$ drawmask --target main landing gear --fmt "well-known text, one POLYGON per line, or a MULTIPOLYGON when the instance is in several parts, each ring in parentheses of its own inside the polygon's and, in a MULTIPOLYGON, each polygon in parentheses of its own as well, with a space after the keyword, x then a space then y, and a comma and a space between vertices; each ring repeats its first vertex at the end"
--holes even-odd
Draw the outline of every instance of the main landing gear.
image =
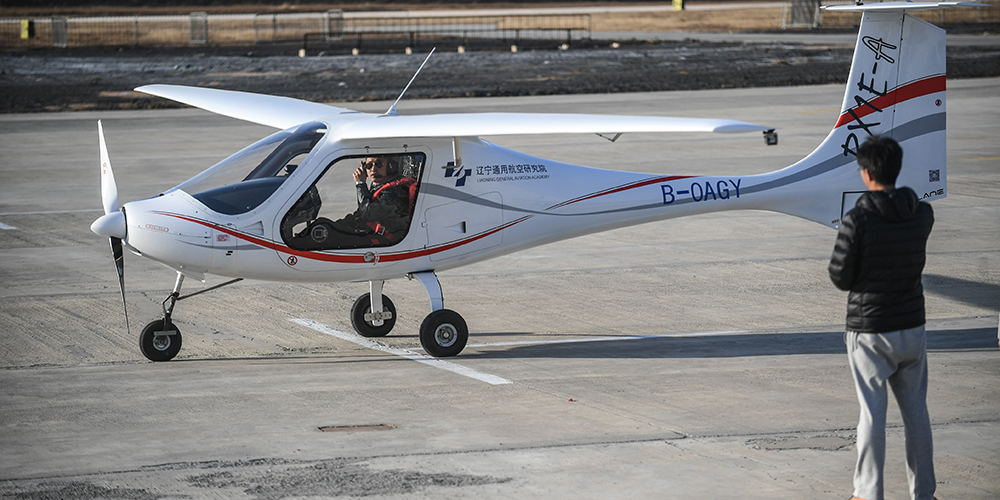
POLYGON ((242 280, 244 278, 237 278, 215 286, 184 296, 180 296, 180 290, 184 280, 184 274, 178 273, 173 291, 162 303, 164 318, 148 323, 143 329, 139 339, 140 349, 144 356, 151 361, 168 361, 174 358, 180 351, 182 344, 182 336, 180 330, 172 323, 171 318, 174 307, 178 301, 232 284, 242 280))
MULTIPOLYGON (((437 357, 448 357, 457 355, 464 349, 468 340, 468 328, 466 322, 458 313, 444 308, 444 301, 439 282, 433 271, 409 274, 410 279, 415 278, 422 283, 430 299, 432 312, 422 322, 419 333, 421 345, 428 354, 437 357)), ((383 281, 370 281, 370 293, 360 296, 355 302, 351 311, 352 326, 361 335, 367 337, 381 337, 387 335, 395 324, 396 312, 395 307, 389 298, 382 295, 383 281)))

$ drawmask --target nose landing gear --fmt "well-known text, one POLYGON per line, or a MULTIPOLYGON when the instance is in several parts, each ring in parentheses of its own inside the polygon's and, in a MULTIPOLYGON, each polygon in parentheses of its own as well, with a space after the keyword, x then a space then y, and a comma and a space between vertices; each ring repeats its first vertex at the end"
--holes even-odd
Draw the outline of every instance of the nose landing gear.
POLYGON ((184 275, 178 272, 174 288, 171 294, 162 302, 163 318, 149 323, 143 329, 139 339, 140 350, 145 357, 152 361, 168 361, 174 358, 180 351, 182 344, 182 336, 180 331, 171 320, 173 309, 178 301, 241 281, 244 278, 237 278, 215 286, 184 296, 179 293, 184 280, 184 275))

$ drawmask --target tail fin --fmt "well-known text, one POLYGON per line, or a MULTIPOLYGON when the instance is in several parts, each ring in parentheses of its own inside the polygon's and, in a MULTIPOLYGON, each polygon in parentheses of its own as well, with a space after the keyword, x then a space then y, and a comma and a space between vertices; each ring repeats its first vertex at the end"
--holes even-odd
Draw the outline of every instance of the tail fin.
POLYGON ((865 188, 857 172, 856 157, 857 147, 872 135, 888 135, 897 140, 904 150, 903 166, 896 185, 911 187, 923 200, 942 199, 947 194, 946 167, 945 31, 903 11, 913 9, 943 8, 941 4, 899 3, 881 3, 860 6, 837 6, 842 10, 862 10, 863 16, 840 116, 832 131, 817 149, 796 164, 766 176, 771 178, 753 187, 760 191, 784 185, 789 187, 760 207, 800 217, 837 228, 844 213, 851 209, 865 188))

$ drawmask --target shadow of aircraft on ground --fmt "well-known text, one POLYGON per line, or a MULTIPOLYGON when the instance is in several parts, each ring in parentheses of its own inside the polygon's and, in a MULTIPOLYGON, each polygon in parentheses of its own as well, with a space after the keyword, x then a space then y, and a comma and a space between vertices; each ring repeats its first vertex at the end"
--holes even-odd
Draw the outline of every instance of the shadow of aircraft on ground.
MULTIPOLYGON (((822 331, 802 333, 758 333, 726 334, 692 337, 677 337, 655 336, 636 338, 623 336, 622 340, 567 342, 563 343, 516 345, 500 350, 492 350, 487 343, 479 352, 470 352, 462 356, 480 359, 547 358, 639 359, 716 358, 818 354, 846 354, 846 349, 843 340, 843 331, 822 331)), ((997 349, 997 331, 996 327, 945 329, 934 329, 933 324, 926 333, 929 352, 981 349, 997 349)))
MULTIPOLYGON (((742 333, 696 336, 662 336, 636 337, 622 336, 622 340, 565 342, 561 343, 529 343, 509 346, 502 350, 492 350, 487 343, 479 352, 464 355, 482 359, 501 358, 592 358, 596 359, 627 358, 714 358, 808 354, 845 354, 842 330, 791 333, 742 333)), ((930 352, 978 349, 997 349, 998 326, 981 326, 984 321, 976 321, 974 326, 962 319, 933 321, 928 325, 927 346, 930 352)), ((923 274, 925 292, 974 306, 995 311, 1000 308, 1000 285, 991 284, 932 274, 923 274)), ((490 333, 493 337, 505 333, 490 333)))
POLYGON ((925 292, 938 295, 970 305, 997 311, 1000 307, 1000 285, 978 282, 945 276, 924 273, 923 282, 925 292))

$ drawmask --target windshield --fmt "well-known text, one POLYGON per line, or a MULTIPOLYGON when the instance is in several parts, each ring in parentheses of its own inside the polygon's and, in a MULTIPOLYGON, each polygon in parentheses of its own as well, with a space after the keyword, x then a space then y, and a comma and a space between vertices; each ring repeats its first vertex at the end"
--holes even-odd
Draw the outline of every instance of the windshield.
POLYGON ((318 121, 273 134, 249 146, 175 188, 187 192, 210 208, 223 214, 234 215, 249 211, 263 203, 304 160, 326 134, 326 126, 318 121))

